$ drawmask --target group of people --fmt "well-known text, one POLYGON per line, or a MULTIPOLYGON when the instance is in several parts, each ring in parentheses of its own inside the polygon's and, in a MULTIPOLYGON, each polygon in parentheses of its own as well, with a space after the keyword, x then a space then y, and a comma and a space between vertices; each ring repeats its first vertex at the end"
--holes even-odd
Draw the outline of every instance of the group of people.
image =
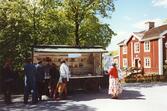
MULTIPOLYGON (((32 94, 32 103, 35 104, 39 101, 43 100, 42 99, 42 95, 45 95, 49 97, 50 98, 57 99, 61 99, 67 97, 67 82, 69 81, 69 77, 70 73, 68 65, 67 65, 63 59, 61 62, 61 64, 59 68, 58 67, 56 64, 52 63, 51 59, 44 58, 46 59, 43 60, 39 60, 37 64, 33 64, 31 58, 27 58, 25 61, 24 68, 24 103, 26 104, 28 103, 29 95, 30 94, 32 94)), ((14 72, 12 67, 12 63, 11 59, 7 59, 2 69, 2 75, 3 85, 5 85, 3 89, 4 95, 4 99, 6 104, 8 104, 12 103, 11 100, 11 88, 14 80, 13 75, 14 72)))
MULTIPOLYGON (((32 103, 34 103, 34 104, 41 100, 42 100, 42 95, 46 95, 51 98, 59 99, 67 97, 67 84, 69 80, 70 74, 69 68, 67 64, 66 64, 64 60, 61 61, 61 64, 59 68, 55 65, 57 64, 52 63, 51 59, 45 59, 42 61, 40 60, 37 65, 32 63, 32 59, 29 58, 25 60, 24 71, 25 76, 24 77, 24 103, 27 104, 28 102, 29 95, 31 92, 32 96, 32 103)), ((14 80, 13 75, 14 72, 12 67, 12 63, 11 59, 7 59, 2 69, 2 80, 4 88, 3 87, 4 95, 4 99, 7 104, 10 104, 11 102, 11 88, 14 80)), ((111 68, 108 70, 109 80, 109 85, 108 94, 109 94, 113 97, 111 98, 117 99, 118 97, 122 92, 122 88, 120 83, 119 71, 117 68, 115 63, 113 63, 111 68)))
POLYGON ((42 95, 44 94, 51 98, 60 98, 67 97, 67 83, 69 80, 69 75, 70 73, 68 65, 67 65, 63 59, 61 62, 60 68, 57 67, 56 64, 52 63, 51 59, 46 59, 43 61, 39 61, 37 65, 32 64, 32 60, 31 59, 27 59, 24 67, 25 75, 25 84, 24 99, 24 103, 27 104, 28 100, 28 96, 31 90, 32 96, 32 103, 36 103, 40 100, 42 100, 42 95))

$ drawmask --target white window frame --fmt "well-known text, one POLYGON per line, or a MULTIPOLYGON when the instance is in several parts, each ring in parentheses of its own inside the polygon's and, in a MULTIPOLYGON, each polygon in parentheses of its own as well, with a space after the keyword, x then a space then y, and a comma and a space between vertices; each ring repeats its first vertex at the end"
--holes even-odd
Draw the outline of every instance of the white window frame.
POLYGON ((127 54, 127 46, 123 46, 123 54, 127 54))
POLYGON ((128 62, 127 58, 123 58, 123 67, 126 68, 128 67, 128 62), (126 62, 125 63, 125 61, 126 61, 126 62))
POLYGON ((134 53, 139 53, 140 52, 140 43, 139 42, 136 42, 134 43, 134 53), (138 48, 137 48, 137 45, 138 45, 138 48), (137 49, 139 49, 137 50, 137 49))
POLYGON ((150 57, 144 57, 144 68, 151 68, 151 58, 150 57), (147 64, 149 64, 148 66, 147 64), (149 62, 149 63, 148 63, 149 62))
POLYGON ((144 44, 144 52, 150 52, 150 47, 151 49, 150 42, 151 41, 145 41, 144 44), (148 44, 149 45, 146 44, 147 42, 148 44), (148 45, 149 48, 147 48, 148 45))

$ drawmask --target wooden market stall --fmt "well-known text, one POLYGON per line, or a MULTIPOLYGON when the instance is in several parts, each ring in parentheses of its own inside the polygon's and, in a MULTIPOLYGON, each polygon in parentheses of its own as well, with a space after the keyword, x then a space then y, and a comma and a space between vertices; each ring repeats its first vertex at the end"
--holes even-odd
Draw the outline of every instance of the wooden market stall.
POLYGON ((47 46, 37 46, 33 47, 33 62, 36 63, 37 63, 39 59, 42 59, 47 57, 51 59, 51 61, 57 65, 58 67, 60 66, 60 62, 61 60, 65 60, 68 65, 70 69, 71 75, 69 85, 69 90, 79 89, 90 90, 98 90, 100 86, 100 80, 103 76, 102 61, 102 53, 107 52, 103 48, 99 46, 89 47, 76 47, 65 45, 51 45, 47 46))

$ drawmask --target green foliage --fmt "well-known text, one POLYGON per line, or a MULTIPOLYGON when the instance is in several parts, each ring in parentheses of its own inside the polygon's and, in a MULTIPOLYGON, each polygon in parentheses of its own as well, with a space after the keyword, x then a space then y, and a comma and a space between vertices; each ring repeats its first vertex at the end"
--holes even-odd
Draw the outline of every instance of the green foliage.
POLYGON ((14 2, 6 1, 5 3, 5 1, 1 4, 0 5, 1 8, 0 13, 0 28, 1 26, 0 31, 0 51, 2 59, 0 60, 4 60, 5 57, 10 57, 14 59, 14 61, 18 61, 17 62, 13 64, 16 64, 16 68, 17 67, 21 66, 21 63, 24 57, 30 53, 30 47, 28 46, 32 45, 28 43, 31 43, 32 39, 29 34, 31 33, 31 30, 30 25, 24 14, 22 9, 24 6, 20 0, 16 1, 12 1, 14 2))
POLYGON ((26 57, 31 56, 32 51, 31 46, 36 45, 43 45, 41 44, 50 45, 58 45, 62 44, 75 45, 85 46, 86 45, 100 45, 104 47, 108 45, 112 36, 114 33, 108 24, 104 24, 100 23, 99 18, 96 16, 103 17, 109 17, 110 13, 114 10, 114 5, 112 0, 1 0, 0 9, 0 63, 1 67, 5 58, 8 57, 12 58, 14 62, 16 68, 21 68, 24 60, 26 57))
POLYGON ((72 40, 76 40, 74 42, 70 42, 78 46, 79 44, 79 46, 91 44, 92 45, 100 45, 105 46, 109 43, 112 36, 113 32, 109 27, 107 24, 101 24, 98 19, 97 16, 104 17, 110 17, 111 12, 114 11, 115 8, 114 7, 113 0, 63 0, 62 2, 61 11, 63 8, 63 10, 68 21, 70 21, 73 27, 72 36, 71 35, 72 40))
POLYGON ((113 50, 115 51, 111 51, 111 55, 113 56, 117 56, 118 54, 118 50, 113 50))

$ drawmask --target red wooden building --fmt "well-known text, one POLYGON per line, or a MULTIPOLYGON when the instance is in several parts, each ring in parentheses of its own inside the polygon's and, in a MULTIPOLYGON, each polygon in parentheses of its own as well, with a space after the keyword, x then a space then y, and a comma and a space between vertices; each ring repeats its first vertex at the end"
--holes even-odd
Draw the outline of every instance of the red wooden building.
POLYGON ((154 27, 154 22, 147 22, 149 27, 148 28, 147 30, 139 32, 135 32, 130 36, 128 40, 125 40, 119 43, 118 45, 120 46, 119 55, 119 64, 120 68, 139 67, 143 67, 144 71, 144 73, 151 74, 156 74, 163 75, 164 73, 164 65, 167 64, 167 25, 157 26, 159 27, 154 27))

